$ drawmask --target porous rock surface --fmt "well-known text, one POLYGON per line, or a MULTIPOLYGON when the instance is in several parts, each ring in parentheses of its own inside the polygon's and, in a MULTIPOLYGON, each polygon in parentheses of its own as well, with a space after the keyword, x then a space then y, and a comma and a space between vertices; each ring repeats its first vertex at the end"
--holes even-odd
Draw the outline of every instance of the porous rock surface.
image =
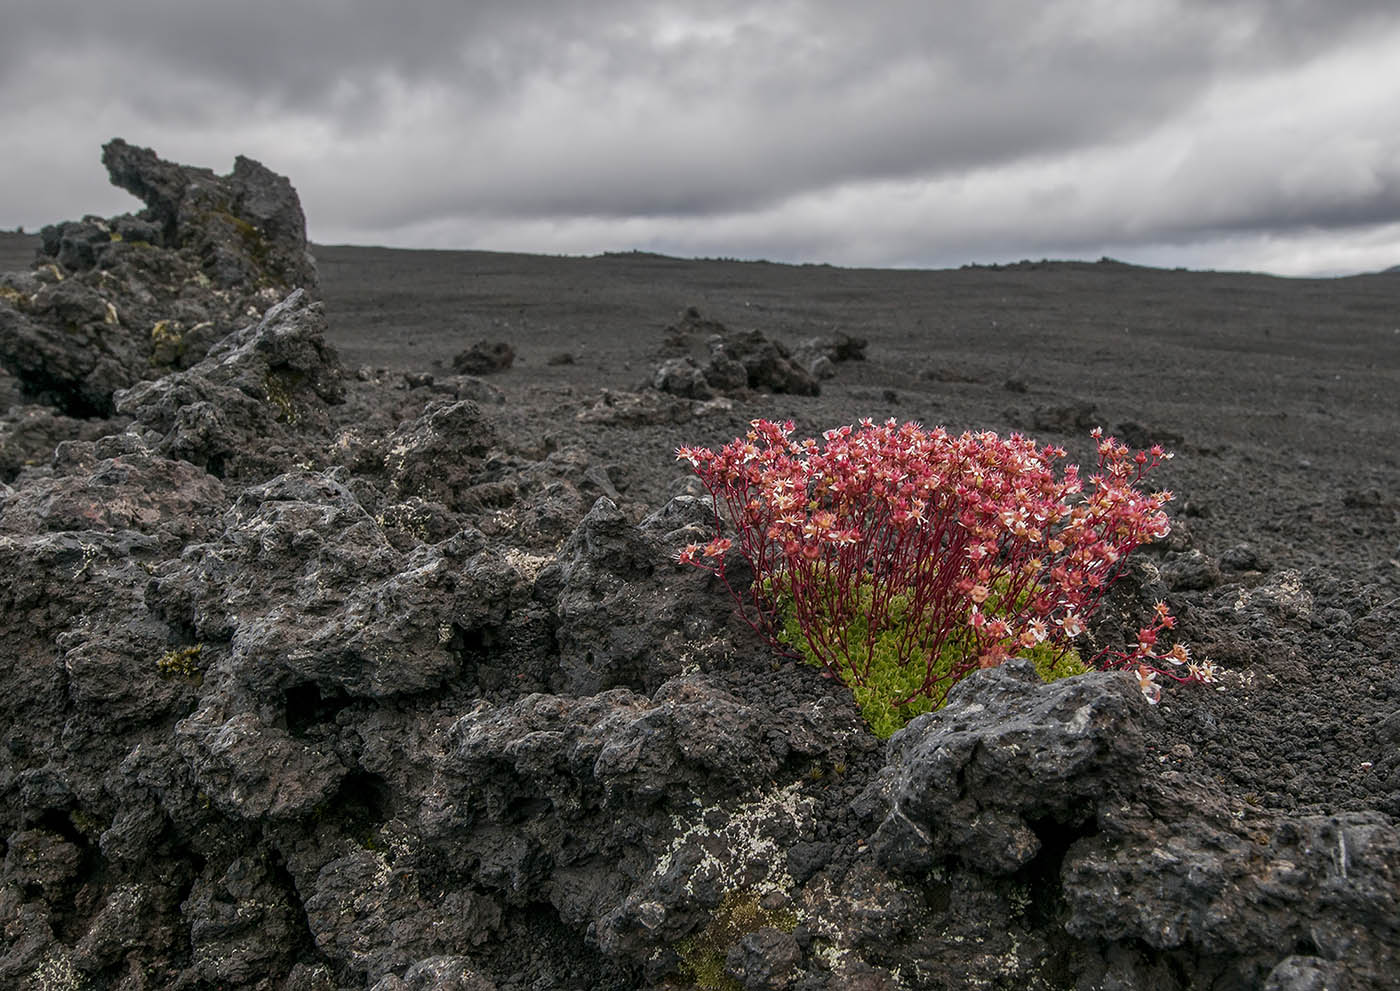
MULTIPOLYGON (((1240 721, 1238 705, 1279 705, 1267 686, 1307 661, 1321 679, 1343 653, 1374 659, 1376 697, 1386 699, 1400 613, 1377 572, 1290 561, 1243 527, 1212 553, 1210 515, 1194 516, 1135 565, 1096 620, 1096 637, 1122 635, 1166 595, 1196 650, 1237 666, 1226 693, 1180 691, 1151 708, 1128 675, 1098 673, 1043 686, 1025 661, 974 675, 886 744, 871 737, 841 685, 770 651, 735 615, 723 585, 674 557, 713 524, 708 502, 667 467, 647 473, 608 445, 673 444, 667 423, 582 420, 519 387, 500 406, 477 403, 470 379, 435 385, 431 375, 345 374, 324 305, 295 290, 218 339, 199 360, 114 390, 113 420, 53 415, 33 430, 35 405, 12 405, 0 426, 34 439, 0 492, 0 641, 8 677, 0 708, 0 985, 24 990, 214 988, 279 991, 694 987, 698 938, 737 903, 763 921, 707 950, 731 987, 820 991, 853 988, 1302 988, 1400 986, 1400 791, 1381 784, 1394 761, 1342 788, 1327 773, 1354 730, 1319 715, 1301 747, 1262 757, 1269 723, 1240 721)), ((733 435, 764 401, 714 410, 716 433, 733 435)), ((147 192, 171 203, 187 172, 152 170, 147 192)), ((1355 724, 1393 751, 1400 725, 1393 716, 1355 724)), ((152 213, 164 238, 180 211, 152 213)))

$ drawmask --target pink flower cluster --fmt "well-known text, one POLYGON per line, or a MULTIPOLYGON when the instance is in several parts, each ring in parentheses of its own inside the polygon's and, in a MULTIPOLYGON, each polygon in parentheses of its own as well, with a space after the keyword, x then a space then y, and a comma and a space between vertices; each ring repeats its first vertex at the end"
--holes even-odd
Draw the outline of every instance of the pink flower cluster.
MULTIPOLYGON (((992 432, 954 434, 891 420, 878 425, 868 420, 825 432, 824 442, 791 440, 793 425, 756 420, 747 434, 718 450, 683 447, 676 454, 695 469, 713 499, 716 539, 684 548, 679 561, 711 570, 725 581, 746 620, 779 648, 780 602, 793 611, 813 651, 832 673, 852 684, 866 684, 876 634, 895 620, 901 630, 900 664, 925 663, 928 673, 919 692, 940 702, 950 686, 974 668, 996 666, 1019 652, 1047 644, 1062 655, 1087 636, 1087 619, 1121 573, 1130 551, 1169 533, 1164 507, 1172 493, 1141 491, 1145 474, 1172 456, 1158 447, 1136 453, 1095 429, 1099 469, 1085 481, 1074 464, 1055 474, 1067 452, 1014 434, 1005 439, 992 432), (725 564, 735 547, 754 573, 747 600, 728 585, 725 564), (964 649, 952 671, 936 671, 936 664, 950 638, 964 649), (842 634, 859 618, 869 635, 865 650, 842 634), (724 537, 724 516, 733 524, 734 538, 724 537)), ((1183 644, 1159 653, 1158 638, 1175 620, 1160 603, 1151 623, 1124 649, 1099 651, 1091 663, 1136 671, 1147 696, 1156 701, 1158 675, 1182 682, 1212 680, 1211 666, 1192 662, 1183 644)))

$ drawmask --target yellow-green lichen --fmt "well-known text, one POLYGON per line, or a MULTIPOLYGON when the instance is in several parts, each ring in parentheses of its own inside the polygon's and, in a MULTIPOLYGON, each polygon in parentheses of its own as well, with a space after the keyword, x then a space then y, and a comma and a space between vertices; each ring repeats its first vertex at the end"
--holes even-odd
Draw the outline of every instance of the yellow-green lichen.
POLYGON ((152 350, 151 360, 153 364, 168 365, 176 363, 185 351, 186 343, 180 321, 161 319, 153 325, 150 335, 152 350))
POLYGON ((257 226, 225 209, 216 209, 211 211, 211 215, 227 223, 239 237, 248 255, 260 266, 264 266, 268 263, 269 245, 263 233, 257 226))
POLYGON ((27 991, 81 991, 92 986, 88 979, 78 971, 66 950, 60 949, 57 954, 46 957, 29 975, 29 979, 24 986, 27 991))
POLYGON ((170 650, 156 661, 157 670, 163 675, 171 676, 196 677, 201 674, 199 660, 203 644, 170 650))

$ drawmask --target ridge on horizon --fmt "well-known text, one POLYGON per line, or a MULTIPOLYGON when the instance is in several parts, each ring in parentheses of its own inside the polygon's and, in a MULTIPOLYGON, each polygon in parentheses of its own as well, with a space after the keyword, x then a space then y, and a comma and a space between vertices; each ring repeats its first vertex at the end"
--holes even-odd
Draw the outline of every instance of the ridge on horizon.
MULTIPOLYGON (((1006 262, 969 261, 956 266, 878 266, 844 265, 823 261, 779 261, 763 258, 744 258, 732 256, 683 256, 645 249, 615 249, 593 254, 570 254, 479 248, 412 246, 311 241, 311 249, 340 248, 389 251, 476 254, 564 259, 647 258, 679 263, 721 263, 766 265, 796 268, 824 268, 858 271, 917 272, 946 272, 964 270, 1019 270, 1049 267, 1083 266, 1087 267, 1112 266, 1150 271, 1208 275, 1247 275, 1296 280, 1330 280, 1375 275, 1400 275, 1400 264, 1377 270, 1307 275, 1287 275, 1262 270, 1194 268, 1145 264, 1107 256, 1092 260, 1085 258, 1027 258, 1006 262)), ((0 228, 0 243, 12 244, 21 239, 37 242, 41 234, 36 231, 0 228)), ((0 264, 0 272, 16 269, 13 260, 0 264)), ((13 248, 4 255, 14 258, 22 249, 13 248)))
POLYGON ((824 261, 789 261, 731 256, 684 256, 646 249, 613 249, 591 254, 577 254, 483 248, 414 247, 343 242, 324 242, 312 240, 311 249, 340 248, 389 251, 476 254, 581 260, 637 257, 683 263, 719 263, 764 265, 794 268, 824 268, 853 271, 913 272, 947 272, 969 270, 1018 270, 1051 267, 1114 267, 1147 271, 1208 275, 1245 275, 1294 280, 1329 280, 1380 274, 1400 274, 1400 264, 1379 270, 1309 275, 1288 275, 1263 270, 1198 268, 1158 265, 1129 261, 1105 255, 1097 259, 1079 258, 1025 258, 1004 262, 968 261, 955 266, 889 266, 845 265, 824 261))

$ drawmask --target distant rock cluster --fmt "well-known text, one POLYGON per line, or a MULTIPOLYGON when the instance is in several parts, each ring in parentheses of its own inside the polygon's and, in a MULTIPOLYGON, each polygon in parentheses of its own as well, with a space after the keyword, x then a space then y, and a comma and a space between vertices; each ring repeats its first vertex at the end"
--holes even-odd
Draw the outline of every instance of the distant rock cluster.
POLYGON ((594 405, 577 413, 578 421, 606 425, 637 426, 679 423, 731 409, 734 402, 761 393, 812 397, 820 394, 820 380, 835 376, 837 363, 864 359, 865 341, 842 333, 806 339, 793 350, 756 329, 743 332, 732 331, 691 307, 683 311, 678 321, 664 328, 663 357, 648 380, 635 391, 604 390, 594 405))
POLYGON ((667 349, 692 351, 696 341, 701 341, 708 354, 700 360, 688 353, 668 358, 655 370, 650 384, 658 390, 689 399, 709 400, 719 396, 740 396, 751 390, 813 397, 820 393, 819 380, 834 377, 836 363, 864 358, 865 341, 844 334, 804 340, 794 351, 758 330, 734 332, 714 321, 705 318, 693 307, 683 312, 679 321, 665 329, 667 349))

